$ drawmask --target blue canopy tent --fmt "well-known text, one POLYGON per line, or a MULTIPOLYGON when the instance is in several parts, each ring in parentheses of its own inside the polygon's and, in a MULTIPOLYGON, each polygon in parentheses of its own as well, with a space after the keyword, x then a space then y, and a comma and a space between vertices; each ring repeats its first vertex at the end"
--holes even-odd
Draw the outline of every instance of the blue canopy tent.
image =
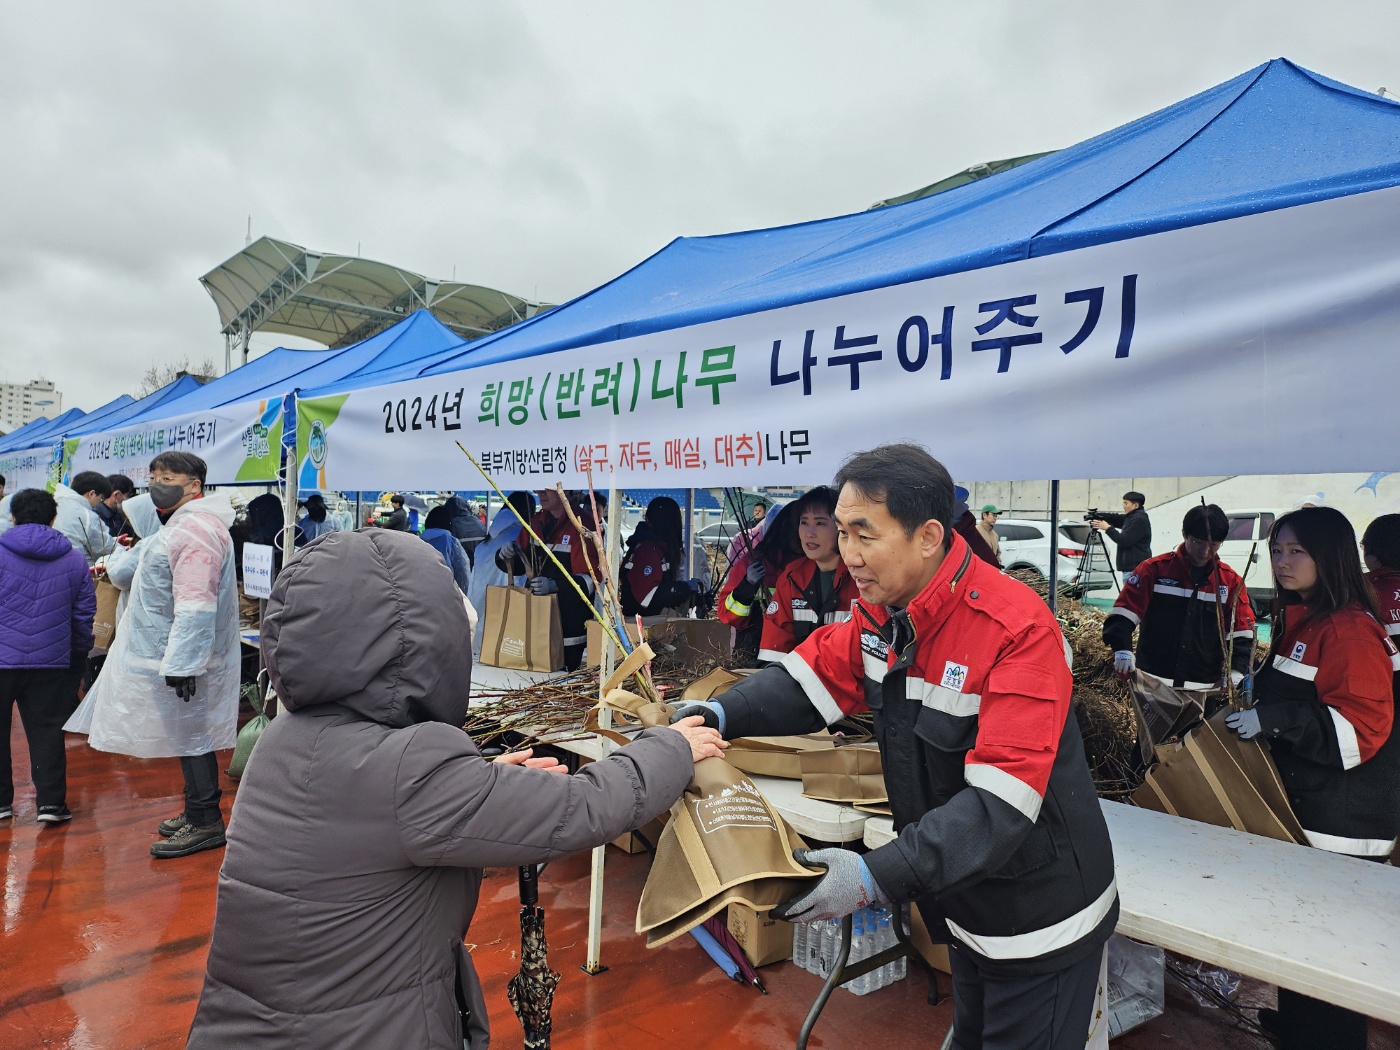
POLYGON ((562 306, 470 344, 461 354, 427 366, 421 374, 430 375, 599 343, 1182 228, 1400 184, 1400 103, 1328 79, 1281 58, 1141 119, 986 180, 905 204, 784 227, 676 240, 631 270, 562 306))
MULTIPOLYGON (((17 429, 0 442, 0 451, 34 447, 57 439, 54 435, 61 435, 65 427, 74 424, 89 414, 78 408, 73 408, 51 419, 38 420, 17 429)), ((94 414, 104 412, 116 404, 121 398, 97 410, 94 414)), ((131 399, 125 396, 125 404, 131 403, 131 399)))
MULTIPOLYGON (((324 473, 330 486, 476 484, 454 441, 579 447, 698 422, 703 438, 776 418, 824 450, 784 460, 754 482, 804 484, 828 478, 852 439, 836 422, 859 418, 865 443, 926 434, 934 407, 940 419, 937 446, 963 476, 1030 477, 1269 472, 1287 455, 1291 471, 1368 469, 1325 420, 1356 415, 1351 401, 1316 384, 1315 332, 1328 330, 1329 369, 1361 374, 1394 305, 1393 251, 1382 230, 1400 215, 1400 105, 1277 59, 1149 116, 990 178, 900 205, 786 227, 677 240, 628 272, 571 302, 418 366, 418 377, 362 392, 363 375, 318 387, 303 383, 299 397, 313 413, 334 399, 334 449, 324 473), (510 430, 498 411, 480 428, 467 413, 462 433, 404 433, 378 411, 385 402, 463 384, 465 406, 497 382, 528 388, 631 356, 637 377, 624 376, 631 404, 565 421, 532 404, 528 424, 510 430), (1064 404, 1104 406, 1102 430, 1134 437, 1087 446, 1062 440, 1064 404), (1146 384, 1192 407, 1147 433, 1132 399, 1146 384), (1317 404, 1316 423, 1301 427, 1276 409, 1295 384, 1317 404), (986 421, 1015 412, 1024 440, 1004 445, 975 437, 986 421), (1181 372, 1186 365, 1230 391, 1231 407, 1204 404, 1181 372), (733 368, 708 392, 692 384, 702 352, 733 368), (683 350, 686 399, 656 404, 683 350), (868 365, 834 352, 879 341, 868 365), (1231 416, 1251 419, 1248 428, 1221 422, 1231 416)), ((704 470, 618 473, 621 487, 743 485, 751 474, 711 455, 704 470)), ((1400 423, 1392 441, 1372 438, 1374 448, 1400 447, 1400 423)))
POLYGON ((124 397, 125 404, 108 412, 95 412, 77 421, 71 426, 64 428, 64 437, 73 437, 114 428, 159 406, 184 396, 200 388, 200 381, 190 376, 183 376, 138 400, 124 397))
MULTIPOLYGON (((196 384, 156 401, 142 401, 136 410, 105 421, 103 426, 83 426, 80 435, 97 438, 137 429, 148 429, 197 418, 231 406, 249 406, 248 417, 272 433, 279 411, 283 415, 282 441, 293 441, 295 417, 290 396, 303 383, 322 384, 353 375, 373 376, 381 370, 401 368, 410 363, 436 359, 443 351, 459 349, 464 341, 425 311, 416 311, 398 324, 360 343, 337 350, 320 351, 279 348, 205 385, 196 384)), ((210 484, 266 483, 275 479, 269 470, 252 477, 234 476, 241 459, 210 456, 210 484)))

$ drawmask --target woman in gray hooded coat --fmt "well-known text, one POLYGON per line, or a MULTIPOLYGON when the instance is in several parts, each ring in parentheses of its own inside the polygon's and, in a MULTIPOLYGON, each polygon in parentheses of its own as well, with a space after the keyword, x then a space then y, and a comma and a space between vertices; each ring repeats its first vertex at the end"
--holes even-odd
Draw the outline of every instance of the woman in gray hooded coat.
POLYGON ((485 761, 464 731, 471 666, 468 619, 461 595, 438 553, 415 536, 384 530, 331 533, 310 543, 278 576, 263 624, 262 646, 273 685, 285 707, 259 739, 240 784, 219 879, 217 908, 203 991, 188 1042, 190 1048, 385 1050, 486 1048, 489 1038, 481 990, 463 941, 477 902, 482 869, 537 863, 600 845, 660 814, 676 801, 692 777, 693 762, 722 753, 717 733, 694 726, 649 729, 613 756, 566 777, 552 760, 485 761), (346 617, 344 594, 375 594, 346 617))

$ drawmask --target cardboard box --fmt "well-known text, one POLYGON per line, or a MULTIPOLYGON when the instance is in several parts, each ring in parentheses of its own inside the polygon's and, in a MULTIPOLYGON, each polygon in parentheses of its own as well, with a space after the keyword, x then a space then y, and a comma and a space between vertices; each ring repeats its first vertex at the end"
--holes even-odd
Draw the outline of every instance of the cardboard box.
POLYGON ((758 967, 792 958, 793 926, 788 922, 772 918, 769 914, 761 914, 738 902, 728 904, 727 926, 751 964, 758 967))
MULTIPOLYGON (((604 644, 608 641, 596 619, 590 619, 586 626, 586 642, 585 667, 599 667, 604 644)), ((626 627, 628 638, 634 646, 639 640, 639 632, 635 623, 628 623, 626 627)), ((623 654, 619 654, 617 658, 618 663, 623 658, 623 654)))
POLYGON ((638 836, 638 831, 654 849, 659 841, 665 822, 659 818, 651 821, 636 831, 629 831, 610 843, 629 854, 641 853, 646 851, 647 847, 638 836))
POLYGON ((918 908, 911 906, 910 940, 925 962, 934 969, 951 975, 951 969, 947 943, 934 943, 924 922, 918 908))
POLYGON ((647 639, 658 659, 670 666, 677 666, 702 674, 716 667, 724 667, 732 658, 732 629, 726 624, 714 619, 675 618, 661 622, 647 628, 647 639))

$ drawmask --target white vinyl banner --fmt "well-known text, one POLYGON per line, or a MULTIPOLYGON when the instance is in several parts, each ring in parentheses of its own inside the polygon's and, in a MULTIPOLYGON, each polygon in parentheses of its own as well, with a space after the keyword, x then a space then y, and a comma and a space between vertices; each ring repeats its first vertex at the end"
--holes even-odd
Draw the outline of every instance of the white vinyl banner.
POLYGON ((147 484, 150 461, 164 451, 188 451, 205 460, 208 470, 207 483, 213 485, 240 482, 266 482, 276 480, 280 463, 280 445, 283 426, 281 398, 236 403, 200 412, 70 439, 66 478, 90 469, 104 474, 123 473, 139 485, 147 484))
POLYGON ((1387 189, 504 363, 298 403, 298 450, 303 488, 478 488, 483 480, 454 443, 461 442, 503 486, 579 485, 590 465, 596 481, 634 488, 805 483, 827 480, 850 453, 886 442, 922 443, 960 478, 1064 478, 1326 472, 1400 468, 1400 423, 1392 379, 1400 369, 1400 189, 1387 189))
MULTIPOLYGON (((53 489, 50 474, 50 467, 54 463, 56 454, 61 454, 61 441, 15 452, 0 452, 0 475, 5 478, 5 492, 12 493, 27 488, 53 489)), ((62 480, 61 476, 56 476, 52 481, 62 480)))

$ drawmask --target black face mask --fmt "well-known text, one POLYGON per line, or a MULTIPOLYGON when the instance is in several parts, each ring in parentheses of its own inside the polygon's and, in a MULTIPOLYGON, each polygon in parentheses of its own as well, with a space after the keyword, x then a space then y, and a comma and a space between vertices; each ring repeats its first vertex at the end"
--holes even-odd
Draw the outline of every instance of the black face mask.
POLYGON ((167 485, 153 482, 149 487, 149 494, 155 507, 159 510, 168 511, 176 506, 185 496, 184 486, 178 485, 167 485))

